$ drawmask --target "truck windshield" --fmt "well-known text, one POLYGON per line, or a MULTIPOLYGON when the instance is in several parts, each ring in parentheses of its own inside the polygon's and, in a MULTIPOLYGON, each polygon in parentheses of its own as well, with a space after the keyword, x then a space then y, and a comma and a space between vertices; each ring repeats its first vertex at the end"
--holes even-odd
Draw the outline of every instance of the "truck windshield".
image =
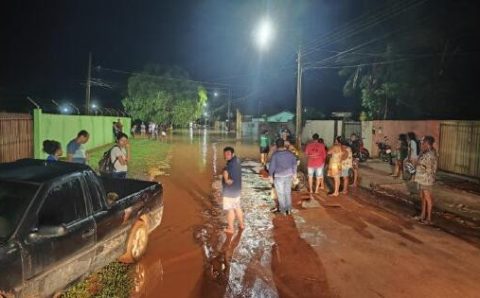
POLYGON ((0 181, 0 242, 4 242, 9 238, 16 228, 28 205, 35 195, 39 186, 31 184, 20 182, 0 181))

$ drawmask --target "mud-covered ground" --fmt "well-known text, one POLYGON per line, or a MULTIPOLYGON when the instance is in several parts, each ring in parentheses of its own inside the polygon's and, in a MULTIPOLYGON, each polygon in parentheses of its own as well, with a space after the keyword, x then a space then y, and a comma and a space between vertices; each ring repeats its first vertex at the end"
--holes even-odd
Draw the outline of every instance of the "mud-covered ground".
POLYGON ((368 191, 354 190, 347 196, 331 198, 322 193, 311 197, 305 193, 294 193, 295 208, 293 216, 275 215, 269 212, 272 205, 269 182, 258 176, 257 147, 252 144, 236 142, 225 135, 209 133, 197 130, 173 136, 169 141, 172 145, 170 168, 162 175, 155 177, 164 184, 165 206, 163 223, 151 236, 147 253, 138 266, 144 287, 140 296, 149 297, 477 297, 480 292, 480 253, 478 245, 432 227, 417 224, 400 212, 378 207, 368 191), (243 179, 242 202, 245 213, 246 229, 233 235, 223 234, 225 223, 221 208, 220 183, 216 177, 224 165, 222 150, 225 145, 233 145, 243 162, 243 179))

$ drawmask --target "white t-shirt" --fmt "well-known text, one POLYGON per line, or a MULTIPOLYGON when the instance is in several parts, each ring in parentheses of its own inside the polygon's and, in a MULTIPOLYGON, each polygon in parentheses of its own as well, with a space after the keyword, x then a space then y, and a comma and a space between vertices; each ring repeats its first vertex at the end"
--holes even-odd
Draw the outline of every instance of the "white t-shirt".
POLYGON ((120 156, 123 156, 125 158, 127 157, 127 153, 125 148, 121 148, 117 146, 113 147, 110 155, 111 161, 114 165, 114 171, 117 172, 127 172, 128 166, 126 165, 122 165, 118 160, 120 156))
POLYGON ((411 155, 410 156, 411 159, 418 159, 417 150, 417 142, 414 140, 410 140, 411 155))

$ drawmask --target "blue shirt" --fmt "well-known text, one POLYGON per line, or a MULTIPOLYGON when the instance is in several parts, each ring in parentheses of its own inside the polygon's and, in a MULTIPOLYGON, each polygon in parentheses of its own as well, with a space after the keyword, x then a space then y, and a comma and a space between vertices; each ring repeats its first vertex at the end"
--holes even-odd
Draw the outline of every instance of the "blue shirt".
POLYGON ((241 179, 242 181, 241 172, 241 167, 239 159, 235 156, 230 160, 228 161, 225 169, 228 173, 229 179, 233 180, 233 183, 230 185, 227 184, 224 179, 222 179, 223 193, 223 197, 231 197, 233 198, 240 197, 241 193, 241 179))
POLYGON ((67 154, 71 154, 72 156, 72 162, 77 163, 86 164, 86 150, 83 144, 76 143, 76 139, 73 139, 68 143, 67 148, 67 154))
POLYGON ((287 177, 295 175, 297 170, 297 161, 295 155, 291 151, 287 150, 279 150, 272 155, 271 160, 269 167, 269 174, 274 177, 287 177))
POLYGON ((48 155, 47 159, 45 160, 48 162, 56 162, 57 160, 57 158, 53 155, 48 155))

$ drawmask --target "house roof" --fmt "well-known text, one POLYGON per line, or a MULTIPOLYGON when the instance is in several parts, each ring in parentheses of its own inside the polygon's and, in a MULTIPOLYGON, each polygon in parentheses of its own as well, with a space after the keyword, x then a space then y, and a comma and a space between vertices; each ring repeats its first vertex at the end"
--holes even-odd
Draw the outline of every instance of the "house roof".
POLYGON ((292 120, 294 118, 294 114, 288 111, 283 111, 279 113, 268 117, 267 118, 267 122, 278 122, 285 123, 292 120))

